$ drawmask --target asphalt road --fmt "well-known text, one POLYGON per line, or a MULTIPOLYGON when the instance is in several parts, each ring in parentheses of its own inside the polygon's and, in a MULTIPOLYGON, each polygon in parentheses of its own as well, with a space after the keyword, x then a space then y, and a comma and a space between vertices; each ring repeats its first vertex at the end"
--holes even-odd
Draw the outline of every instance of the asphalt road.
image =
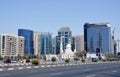
POLYGON ((0 72, 0 77, 120 77, 120 62, 115 62, 113 63, 107 63, 93 64, 89 64, 77 65, 67 66, 51 67, 37 68, 25 69, 19 70, 3 71, 0 72))

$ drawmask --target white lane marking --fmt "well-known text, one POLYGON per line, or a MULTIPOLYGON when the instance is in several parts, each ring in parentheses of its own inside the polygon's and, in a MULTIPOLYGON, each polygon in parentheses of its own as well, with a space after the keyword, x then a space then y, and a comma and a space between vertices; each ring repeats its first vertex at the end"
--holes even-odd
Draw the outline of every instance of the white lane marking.
POLYGON ((56 65, 59 66, 61 65, 56 65))
POLYGON ((0 69, 0 71, 3 71, 3 69, 0 69))
POLYGON ((46 66, 49 67, 51 67, 51 65, 46 66))
POLYGON ((59 73, 52 73, 49 75, 59 75, 63 73, 61 72, 57 72, 59 73))
POLYGON ((39 66, 34 66, 34 68, 39 68, 39 66))
POLYGON ((54 67, 57 65, 52 65, 54 67))
POLYGON ((8 70, 14 70, 14 68, 8 68, 8 70))
POLYGON ((42 66, 40 67, 44 67, 46 66, 42 66))
POLYGON ((88 75, 90 76, 85 76, 88 77, 95 77, 97 75, 88 75))
POLYGON ((114 73, 115 72, 118 72, 114 70, 115 71, 111 71, 114 73))
POLYGON ((23 69, 23 67, 18 67, 18 69, 23 69))
POLYGON ((30 68, 32 67, 28 67, 26 68, 30 68))

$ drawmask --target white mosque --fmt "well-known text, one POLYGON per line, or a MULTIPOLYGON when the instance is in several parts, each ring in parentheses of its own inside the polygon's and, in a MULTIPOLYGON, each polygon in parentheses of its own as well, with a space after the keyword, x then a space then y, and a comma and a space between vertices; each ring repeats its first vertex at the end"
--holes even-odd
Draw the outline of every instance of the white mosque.
POLYGON ((71 47, 70 38, 68 44, 67 43, 65 51, 63 51, 62 38, 61 36, 60 47, 60 58, 63 59, 68 59, 69 58, 70 59, 74 57, 74 53, 76 52, 76 47, 73 53, 72 49, 71 51, 71 47))
MULTIPOLYGON (((74 49, 74 52, 71 50, 71 42, 70 42, 70 38, 68 44, 66 45, 66 48, 65 51, 63 51, 62 37, 61 37, 61 41, 60 41, 60 54, 59 55, 55 55, 55 54, 49 54, 49 55, 46 55, 46 60, 51 60, 52 57, 56 57, 57 60, 72 59, 74 58, 74 54, 76 52, 76 48, 74 49)), ((75 47, 76 47, 76 46, 75 47)))

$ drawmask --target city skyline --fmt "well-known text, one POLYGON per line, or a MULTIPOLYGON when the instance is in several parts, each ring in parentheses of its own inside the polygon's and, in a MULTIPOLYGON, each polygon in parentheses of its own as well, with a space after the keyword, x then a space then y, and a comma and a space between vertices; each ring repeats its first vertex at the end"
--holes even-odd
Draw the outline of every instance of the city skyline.
POLYGON ((73 33, 73 35, 83 35, 83 27, 84 23, 95 23, 104 22, 108 22, 113 26, 111 26, 113 30, 115 27, 115 35, 117 39, 120 38, 119 34, 118 36, 119 31, 119 27, 120 23, 119 22, 120 15, 120 10, 116 9, 120 7, 119 2, 120 4, 120 1, 118 0, 114 0, 107 1, 109 0, 103 1, 98 1, 94 0, 90 1, 86 0, 80 0, 72 1, 74 0, 58 1, 53 0, 51 1, 47 0, 43 1, 35 0, 37 1, 27 0, 22 0, 18 1, 14 0, 9 1, 3 0, 5 1, 0 1, 0 14, 1 20, 0 18, 1 23, 0 24, 2 28, 0 28, 0 33, 5 34, 17 34, 17 30, 20 28, 33 30, 34 31, 45 32, 49 32, 53 33, 53 37, 57 35, 57 31, 60 27, 64 27, 65 26, 70 27, 70 28, 73 33))

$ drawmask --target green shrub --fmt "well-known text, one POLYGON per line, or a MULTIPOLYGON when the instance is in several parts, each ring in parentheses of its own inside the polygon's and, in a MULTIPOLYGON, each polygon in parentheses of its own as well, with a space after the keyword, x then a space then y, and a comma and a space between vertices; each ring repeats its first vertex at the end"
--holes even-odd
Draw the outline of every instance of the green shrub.
POLYGON ((37 60, 32 60, 32 64, 37 65, 39 64, 39 61, 37 60))
POLYGON ((98 59, 96 58, 92 58, 92 62, 98 62, 98 59))
POLYGON ((106 60, 104 59, 101 61, 106 62, 106 60))
POLYGON ((75 62, 76 61, 79 61, 79 57, 74 57, 75 62))
POLYGON ((56 57, 52 57, 51 60, 53 62, 55 62, 57 60, 56 57))
POLYGON ((83 62, 85 62, 85 59, 80 60, 83 62))
POLYGON ((68 63, 70 62, 70 59, 65 59, 65 62, 68 63))

